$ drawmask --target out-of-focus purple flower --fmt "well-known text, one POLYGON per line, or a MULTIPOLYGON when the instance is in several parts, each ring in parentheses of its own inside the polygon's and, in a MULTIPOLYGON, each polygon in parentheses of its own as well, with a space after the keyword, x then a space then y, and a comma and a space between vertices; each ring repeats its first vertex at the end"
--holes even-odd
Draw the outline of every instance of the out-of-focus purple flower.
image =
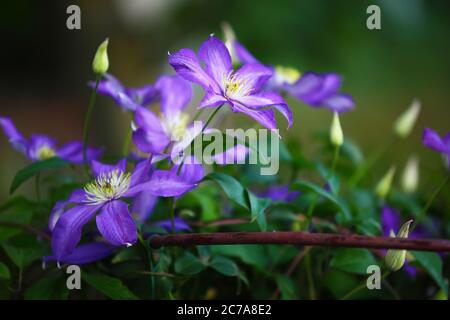
POLYGON ((159 117, 151 111, 142 107, 137 108, 135 114, 135 122, 136 128, 133 133, 133 141, 140 151, 147 153, 161 154, 172 141, 178 142, 186 136, 190 135, 190 131, 194 130, 193 126, 189 126, 189 115, 183 111, 190 102, 192 95, 192 90, 190 84, 179 76, 168 76, 166 75, 159 78, 155 86, 160 94, 161 116, 159 117))
POLYGON ((197 185, 185 181, 171 171, 157 170, 150 172, 151 167, 150 160, 138 164, 132 173, 125 172, 126 162, 122 161, 115 165, 106 165, 93 161, 92 170, 96 178, 85 186, 84 190, 75 190, 68 201, 76 205, 66 211, 57 213, 61 208, 53 209, 51 220, 56 222, 52 231, 52 247, 55 259, 59 261, 71 255, 81 238, 82 228, 88 222, 99 212, 96 218, 97 228, 104 238, 113 246, 129 246, 135 243, 137 238, 137 231, 135 223, 128 209, 128 204, 120 199, 125 198, 132 198, 144 191, 154 196, 171 197, 180 195, 193 189, 197 185), (54 218, 53 214, 58 214, 60 218, 54 218))
POLYGON ((339 92, 342 80, 338 74, 330 73, 319 74, 311 72, 307 72, 302 75, 299 80, 292 85, 286 87, 286 91, 292 96, 300 100, 313 107, 324 107, 336 112, 343 112, 348 111, 354 108, 354 102, 351 96, 347 94, 343 94, 339 92))
MULTIPOLYGON (((83 164, 83 148, 82 143, 77 141, 68 143, 60 147, 58 147, 55 140, 45 135, 33 135, 27 140, 16 128, 11 119, 2 117, 0 117, 0 125, 5 133, 14 149, 24 154, 29 160, 36 161, 45 160, 54 157, 59 157, 62 159, 74 164, 83 164)), ((88 160, 91 161, 98 158, 102 153, 101 149, 88 148, 87 152, 88 160)))
POLYGON ((75 264, 78 265, 87 264, 101 260, 113 253, 116 247, 106 243, 102 242, 92 242, 90 243, 82 244, 77 247, 68 255, 58 259, 54 256, 47 256, 43 258, 44 267, 48 262, 55 261, 59 263, 75 264))
MULTIPOLYGON (((269 68, 274 72, 266 84, 266 89, 288 94, 293 97, 300 100, 313 107, 325 107, 336 112, 343 112, 348 111, 354 108, 354 102, 351 96, 347 94, 343 94, 339 92, 341 85, 341 78, 338 74, 330 73, 319 74, 312 72, 307 72, 302 75, 296 69, 288 67, 277 66, 269 68)), ((236 40, 232 32, 228 37, 227 42, 228 48, 233 54, 234 59, 241 63, 260 63, 243 45, 236 40)))
POLYGON ((261 193, 262 198, 263 197, 267 197, 274 201, 283 202, 291 202, 295 200, 300 194, 300 192, 298 191, 291 191, 289 190, 289 186, 285 185, 273 185, 275 186, 270 186, 268 189, 261 193))
POLYGON ((273 109, 279 110, 288 121, 290 127, 292 123, 292 113, 285 101, 279 94, 262 90, 264 86, 273 73, 271 69, 259 63, 246 63, 238 71, 233 70, 230 53, 223 42, 212 36, 201 45, 198 54, 199 58, 205 63, 204 69, 195 53, 190 49, 182 49, 169 56, 169 62, 177 73, 184 78, 201 86, 206 93, 200 104, 200 108, 207 107, 216 107, 229 103, 233 112, 241 112, 251 117, 268 129, 273 130, 277 128, 274 111, 273 109))
POLYGON ((450 170, 450 130, 442 139, 437 132, 429 128, 425 128, 423 133, 422 142, 424 145, 442 154, 447 162, 447 166, 450 170))
MULTIPOLYGON (((175 231, 191 231, 191 229, 187 222, 181 218, 177 217, 174 220, 174 227, 175 231)), ((165 219, 167 220, 162 220, 151 224, 163 228, 169 232, 172 231, 172 221, 169 219, 165 219)))
MULTIPOLYGON (((127 88, 115 77, 110 74, 105 74, 104 76, 105 80, 100 81, 98 87, 97 92, 104 95, 111 97, 115 102, 119 106, 124 110, 135 111, 138 107, 147 105, 154 102, 158 97, 158 90, 152 85, 147 85, 137 88, 127 88)), ((95 82, 91 81, 87 84, 92 88, 95 88, 95 82)))

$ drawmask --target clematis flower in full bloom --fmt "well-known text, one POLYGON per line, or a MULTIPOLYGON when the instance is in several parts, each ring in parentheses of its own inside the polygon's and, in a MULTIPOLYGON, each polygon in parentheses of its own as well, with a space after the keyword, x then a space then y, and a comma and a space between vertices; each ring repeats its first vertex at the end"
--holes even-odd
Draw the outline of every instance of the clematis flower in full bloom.
POLYGON ((194 126, 189 126, 190 116, 183 111, 188 105, 192 96, 192 90, 190 84, 179 76, 173 76, 163 75, 157 81, 155 85, 159 93, 160 101, 161 115, 159 116, 146 108, 140 107, 136 109, 134 121, 136 128, 133 133, 133 141, 139 150, 146 153, 161 154, 168 147, 171 142, 178 142, 189 136, 193 135, 194 126))
POLYGON ((231 56, 225 44, 214 36, 210 36, 201 46, 197 56, 205 63, 205 69, 201 66, 200 61, 191 49, 183 49, 169 55, 169 62, 177 73, 184 78, 201 86, 206 93, 200 104, 200 108, 209 107, 218 107, 224 104, 230 105, 233 112, 241 112, 254 119, 265 127, 272 130, 277 128, 274 109, 280 111, 287 120, 289 128, 292 123, 292 113, 285 101, 279 94, 269 91, 263 91, 264 86, 273 74, 271 69, 259 63, 247 63, 234 72, 232 65, 231 56))
POLYGON ((442 154, 447 164, 447 168, 450 168, 450 130, 442 139, 437 132, 429 128, 425 128, 423 133, 422 142, 424 145, 442 154))
POLYGON ((96 218, 97 229, 106 241, 113 246, 131 246, 137 241, 137 228, 128 208, 128 204, 121 199, 126 198, 132 198, 144 191, 154 196, 170 197, 178 196, 195 188, 196 184, 184 181, 171 171, 158 170, 152 171, 150 161, 145 161, 138 164, 132 173, 126 173, 126 161, 121 161, 115 165, 107 165, 93 161, 92 170, 96 178, 82 189, 75 190, 70 197, 69 202, 75 205, 66 211, 59 212, 59 217, 52 217, 55 222, 52 234, 52 246, 54 258, 58 262, 62 261, 73 253, 81 238, 83 226, 87 223, 99 212, 96 218))
MULTIPOLYGON (((134 112, 138 107, 147 105, 154 102, 158 96, 158 90, 152 85, 147 85, 137 88, 126 88, 117 78, 110 74, 104 74, 104 80, 100 80, 97 90, 98 93, 111 97, 115 102, 119 106, 124 110, 126 110, 134 112)), ((95 88, 95 82, 91 81, 87 84, 92 88, 95 88)))
MULTIPOLYGON (((16 128, 12 120, 8 118, 0 117, 0 125, 5 133, 14 149, 24 154, 29 159, 32 161, 36 161, 45 160, 54 157, 59 157, 62 159, 74 164, 83 164, 83 147, 81 142, 76 141, 65 144, 61 147, 57 147, 56 141, 50 137, 45 135, 40 135, 34 134, 27 140, 16 128)), ((90 161, 98 158, 102 153, 101 149, 88 148, 87 152, 88 160, 90 161)))

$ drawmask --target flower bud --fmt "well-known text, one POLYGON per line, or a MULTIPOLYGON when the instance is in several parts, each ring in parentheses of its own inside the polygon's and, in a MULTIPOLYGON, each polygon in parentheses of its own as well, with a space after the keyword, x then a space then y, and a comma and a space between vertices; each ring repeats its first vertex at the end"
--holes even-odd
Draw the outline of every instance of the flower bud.
POLYGON ((395 167, 391 167, 389 170, 378 183, 375 189, 375 193, 379 198, 384 199, 390 191, 394 176, 396 171, 395 167))
POLYGON ((417 157, 413 156, 411 156, 408 160, 404 170, 403 172, 401 184, 402 184, 402 188, 405 192, 409 193, 413 193, 417 190, 419 178, 419 174, 418 161, 417 157))
POLYGON ((333 145, 339 147, 343 144, 344 138, 342 129, 340 124, 339 117, 338 113, 336 111, 333 116, 333 118, 330 131, 330 140, 332 144, 333 145))
POLYGON ((411 132, 418 117, 421 107, 420 100, 414 99, 411 105, 404 113, 399 116, 394 125, 394 130, 396 134, 402 138, 407 137, 411 132))
MULTIPOLYGON (((386 255, 385 258, 385 263, 388 269, 392 271, 397 271, 401 269, 405 263, 407 251, 405 250, 388 250, 386 255)), ((413 220, 410 220, 403 224, 399 231, 397 235, 397 238, 408 238, 410 225, 412 224, 413 220)))
POLYGON ((235 51, 234 44, 236 40, 236 37, 234 32, 231 26, 228 22, 223 22, 222 24, 222 28, 225 40, 224 42, 229 52, 232 59, 233 64, 237 64, 239 62, 235 51))
POLYGON ((102 74, 106 73, 109 67, 109 61, 107 51, 108 43, 108 39, 107 37, 100 45, 97 50, 94 58, 92 64, 92 66, 94 73, 104 75, 102 74))

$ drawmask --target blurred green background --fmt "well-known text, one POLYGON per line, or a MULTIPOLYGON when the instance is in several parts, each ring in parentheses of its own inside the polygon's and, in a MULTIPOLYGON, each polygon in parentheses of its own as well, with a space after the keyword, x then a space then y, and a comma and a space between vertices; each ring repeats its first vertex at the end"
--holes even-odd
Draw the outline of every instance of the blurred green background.
MULTIPOLYGON (((110 72, 120 78, 126 86, 138 86, 152 82, 163 72, 173 72, 167 62, 167 51, 173 51, 183 47, 197 48, 212 32, 222 37, 221 22, 228 21, 233 27, 239 40, 265 63, 290 65, 302 71, 337 72, 344 76, 344 91, 350 93, 356 99, 357 109, 342 116, 343 131, 369 153, 385 142, 391 134, 392 122, 416 97, 420 99, 423 107, 419 122, 412 136, 408 138, 389 156, 401 166, 412 152, 421 156, 422 177, 436 176, 442 173, 440 156, 422 147, 420 139, 423 126, 430 126, 444 134, 449 128, 450 72, 449 50, 450 46, 450 20, 448 16, 450 2, 442 0, 388 0, 384 1, 340 0, 287 0, 281 1, 239 0, 155 0, 37 1, 15 0, 0 3, 0 32, 2 43, 0 54, 0 116, 10 116, 24 134, 42 133, 54 136, 61 143, 81 137, 84 116, 90 91, 85 84, 92 78, 91 60, 98 45, 105 37, 109 37, 110 72), (81 30, 70 31, 66 27, 66 7, 75 3, 81 7, 81 30), (366 9, 372 3, 381 7, 381 30, 367 30, 366 25, 366 9)), ((100 96, 95 113, 95 123, 91 135, 93 144, 105 146, 110 154, 120 150, 129 117, 115 107, 111 99, 100 96)), ((294 126, 287 135, 301 140, 312 157, 314 148, 309 146, 314 132, 328 128, 331 118, 330 111, 312 109, 295 101, 290 101, 295 114, 294 126)), ((8 196, 8 188, 16 171, 29 163, 26 159, 11 149, 3 135, 0 139, 0 202, 8 196)), ((387 160, 379 170, 385 170, 390 164, 387 160)), ((28 185, 18 192, 26 192, 28 185)))

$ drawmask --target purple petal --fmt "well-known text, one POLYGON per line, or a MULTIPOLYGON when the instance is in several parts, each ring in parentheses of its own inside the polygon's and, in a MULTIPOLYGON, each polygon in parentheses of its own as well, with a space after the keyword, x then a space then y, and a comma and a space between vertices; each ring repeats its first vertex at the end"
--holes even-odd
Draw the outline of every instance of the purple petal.
POLYGON ((170 55, 169 58, 169 62, 176 72, 182 77, 187 80, 198 84, 206 90, 212 90, 218 93, 220 92, 220 88, 216 82, 205 72, 201 66, 194 52, 190 49, 182 49, 177 52, 170 55))
POLYGON ((273 110, 269 109, 257 110, 249 108, 243 106, 238 103, 234 103, 232 109, 233 112, 240 112, 245 114, 249 116, 255 120, 263 126, 271 130, 275 130, 277 128, 276 123, 276 122, 273 110))
POLYGON ((275 186, 270 186, 265 192, 261 193, 262 198, 263 197, 267 197, 273 200, 274 201, 287 202, 291 202, 295 200, 300 194, 300 192, 298 191, 289 191, 289 186, 285 185, 277 185, 275 186))
POLYGON ((225 80, 232 70, 232 64, 231 57, 224 43, 220 40, 213 36, 210 36, 201 46, 199 50, 199 56, 203 61, 205 63, 206 71, 216 82, 221 88, 225 80))
POLYGON ((446 145, 437 132, 429 128, 425 128, 423 133, 422 142, 424 145, 432 149, 441 153, 445 153, 448 152, 446 145))
POLYGON ((5 133, 14 149, 25 154, 28 147, 28 144, 26 140, 23 136, 16 128, 11 119, 2 117, 1 119, 0 117, 0 125, 5 133))
MULTIPOLYGON (((175 231, 191 231, 190 227, 186 221, 180 218, 176 217, 174 220, 174 227, 175 231)), ((151 225, 153 225, 161 227, 165 229, 169 232, 172 231, 172 221, 169 219, 165 220, 164 220, 156 222, 151 225)))
POLYGON ((253 63, 249 64, 245 64, 238 70, 234 73, 235 80, 240 82, 251 88, 251 93, 255 93, 259 92, 273 74, 273 70, 270 68, 259 63, 253 63))
POLYGON ((288 122, 288 127, 291 127, 292 123, 292 112, 285 101, 279 94, 272 92, 262 92, 257 94, 246 96, 239 98, 239 103, 241 103, 247 107, 252 108, 261 108, 269 106, 273 106, 276 109, 281 112, 288 122))
POLYGON ((144 223, 150 216, 158 200, 158 197, 152 195, 145 191, 138 194, 133 200, 131 212, 134 217, 141 223, 144 223))
POLYGON ((224 104, 228 102, 229 101, 223 97, 225 96, 217 94, 211 91, 212 92, 207 92, 201 101, 199 106, 200 108, 207 107, 217 107, 224 104))
MULTIPOLYGON (((67 256, 63 257, 58 261, 61 263, 74 264, 78 265, 87 264, 101 260, 110 255, 116 248, 106 243, 100 242, 93 242, 89 243, 83 244, 75 248, 72 253, 67 256)), ((43 259, 45 263, 52 261, 57 261, 56 256, 48 256, 43 259)))
POLYGON ((245 48, 242 44, 235 40, 234 43, 234 47, 235 53, 239 61, 243 63, 259 63, 259 61, 245 48))
POLYGON ((60 259, 71 254, 81 238, 82 227, 89 221, 102 206, 103 205, 79 205, 70 209, 61 215, 56 224, 53 230, 52 239, 52 247, 54 255, 57 261, 60 261, 60 259))
POLYGON ((189 183, 194 184, 198 182, 203 179, 204 175, 204 168, 194 156, 189 156, 184 159, 184 162, 179 173, 178 174, 179 165, 174 165, 171 169, 172 172, 176 174, 184 181, 189 183))
POLYGON ((178 75, 170 76, 165 75, 160 77, 156 83, 156 89, 160 92, 161 100, 161 111, 166 117, 170 117, 176 115, 180 111, 184 109, 189 103, 192 97, 192 92, 191 85, 185 80, 178 75))
POLYGON ((382 210, 381 218, 383 234, 386 236, 389 236, 392 229, 395 233, 399 230, 401 222, 400 214, 394 209, 388 206, 384 206, 382 210))
POLYGON ((135 167, 131 175, 130 180, 130 186, 134 186, 140 183, 148 181, 150 179, 150 175, 153 169, 152 163, 153 157, 144 160, 138 163, 135 167))
POLYGON ((150 153, 161 153, 166 148, 170 141, 170 140, 166 133, 165 133, 161 124, 161 121, 154 113, 147 109, 143 108, 137 108, 135 115, 135 119, 136 123, 140 128, 133 132, 133 141, 136 146, 143 152, 150 153))
POLYGON ((140 106, 144 106, 148 104, 152 103, 156 101, 159 95, 158 89, 154 87, 156 86, 150 85, 145 85, 145 86, 138 88, 132 88, 126 89, 126 93, 131 99, 133 101, 140 106))
POLYGON ((62 215, 65 210, 66 206, 68 205, 68 201, 63 200, 61 201, 57 201, 55 205, 52 209, 50 213, 48 224, 48 227, 51 232, 54 228, 61 215, 62 215))
POLYGON ((32 160, 42 160, 40 157, 40 151, 44 148, 52 150, 56 153, 56 141, 53 139, 45 135, 32 135, 29 141, 28 148, 27 152, 28 152, 27 156, 32 160))
POLYGON ((126 170, 127 161, 126 159, 122 159, 115 164, 105 164, 94 160, 91 164, 92 171, 94 175, 94 176, 98 177, 99 175, 117 170, 121 172, 125 172, 126 170))
POLYGON ((171 171, 158 170, 153 173, 149 182, 141 184, 129 189, 126 196, 133 196, 142 191, 145 191, 155 196, 168 197, 180 196, 196 187, 196 184, 190 183, 184 180, 175 173, 171 171))
POLYGON ((325 99, 322 103, 324 106, 334 111, 339 113, 348 111, 353 109, 355 104, 353 99, 350 95, 344 94, 337 94, 325 99))
POLYGON ((215 154, 213 157, 214 162, 219 165, 234 164, 244 163, 244 161, 249 151, 249 149, 243 145, 239 144, 238 144, 233 147, 229 149, 222 153, 215 154))
POLYGON ((410 278, 415 279, 417 275, 417 269, 416 267, 411 265, 407 262, 405 262, 404 269, 406 273, 407 273, 410 278))
MULTIPOLYGON (((81 142, 72 142, 65 144, 60 148, 56 152, 59 157, 65 160, 74 164, 81 164, 84 162, 83 155, 83 147, 81 142)), ((101 149, 89 148, 87 150, 87 161, 90 162, 100 157, 103 152, 101 149)))
POLYGON ((137 229, 134 221, 128 209, 128 205, 121 201, 116 200, 108 203, 102 208, 100 214, 96 218, 96 222, 98 229, 104 238, 111 244, 117 246, 130 246, 136 243, 137 237, 137 229))

